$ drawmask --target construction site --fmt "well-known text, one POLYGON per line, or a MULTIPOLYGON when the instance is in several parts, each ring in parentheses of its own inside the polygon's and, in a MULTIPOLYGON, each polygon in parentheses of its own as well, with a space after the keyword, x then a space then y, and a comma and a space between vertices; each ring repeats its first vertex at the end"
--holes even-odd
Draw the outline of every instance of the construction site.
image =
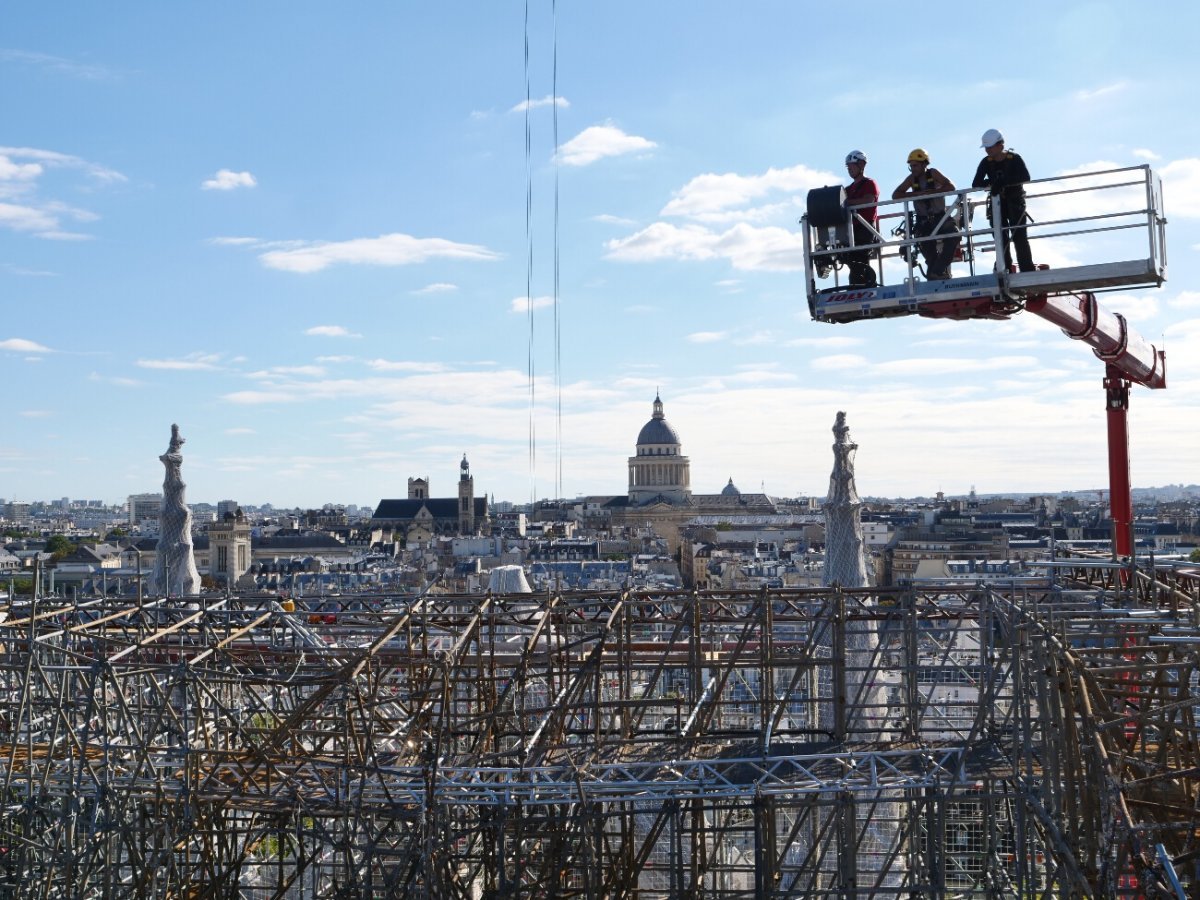
POLYGON ((1080 559, 1047 563, 1044 578, 1003 585, 628 595, 344 597, 335 624, 312 626, 274 601, 243 599, 45 602, 12 606, 2 627, 3 893, 13 897, 934 897, 1195 896, 1200 843, 1195 697, 1200 639, 1200 584, 1176 573, 1080 559))
MULTIPOLYGON (((1113 552, 1089 556, 1053 548, 1021 578, 876 584, 867 571, 848 428, 839 413, 825 520, 825 587, 722 591, 533 592, 350 594, 322 599, 319 617, 291 598, 200 593, 180 472, 182 438, 174 428, 168 453, 156 582, 144 596, 40 597, 11 598, 0 623, 0 896, 51 898, 659 898, 1185 898, 1200 895, 1200 735, 1195 724, 1200 673, 1200 579, 1197 570, 1133 552, 1125 413, 1131 383, 1165 388, 1165 356, 1096 304, 1092 290, 1163 282, 1161 189, 1150 170, 1117 171, 1115 187, 1131 194, 1149 258, 917 283, 909 275, 908 292, 817 290, 811 274, 829 247, 806 248, 812 311, 827 321, 914 314, 950 318, 1005 318, 1025 310, 1043 316, 1094 348, 1106 367, 1113 552)), ((985 238, 996 256, 1005 240, 999 206, 985 238)), ((951 206, 976 202, 963 190, 951 206)))

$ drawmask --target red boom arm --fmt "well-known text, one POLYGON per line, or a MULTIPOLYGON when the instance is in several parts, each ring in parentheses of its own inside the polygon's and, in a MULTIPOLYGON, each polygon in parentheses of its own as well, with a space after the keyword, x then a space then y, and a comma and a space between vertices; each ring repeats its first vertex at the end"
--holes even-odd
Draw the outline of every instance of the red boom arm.
POLYGON ((1097 302, 1093 293, 1086 293, 1049 296, 1045 295, 1028 299, 1025 305, 1026 310, 1042 317, 1057 325, 1071 338, 1083 341, 1093 348, 1096 356, 1130 381, 1154 389, 1166 387, 1165 354, 1130 329, 1124 317, 1106 309, 1097 302))
POLYGON ((1110 487, 1110 509, 1114 534, 1114 548, 1118 556, 1129 556, 1133 553, 1131 484, 1129 466, 1127 417, 1130 382, 1153 388, 1166 388, 1165 354, 1130 329, 1124 317, 1100 306, 1091 292, 1053 296, 1040 296, 1027 300, 1026 309, 1058 325, 1069 337, 1086 342, 1106 365, 1105 379, 1110 487))

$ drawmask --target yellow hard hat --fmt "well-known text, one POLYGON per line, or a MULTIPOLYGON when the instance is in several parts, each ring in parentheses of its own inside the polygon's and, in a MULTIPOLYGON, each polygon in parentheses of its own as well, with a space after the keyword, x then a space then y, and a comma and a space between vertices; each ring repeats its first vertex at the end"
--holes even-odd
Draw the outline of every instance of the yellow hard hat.
POLYGON ((918 162, 929 163, 929 157, 926 151, 920 148, 916 148, 909 153, 907 160, 908 163, 918 162))

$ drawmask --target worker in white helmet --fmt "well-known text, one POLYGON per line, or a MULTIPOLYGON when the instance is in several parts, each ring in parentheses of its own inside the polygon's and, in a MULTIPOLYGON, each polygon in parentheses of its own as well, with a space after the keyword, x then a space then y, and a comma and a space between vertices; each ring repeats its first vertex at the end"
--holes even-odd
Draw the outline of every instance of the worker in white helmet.
MULTIPOLYGON (((862 150, 853 150, 846 157, 845 164, 852 183, 845 188, 845 200, 848 207, 868 203, 872 205, 854 211, 853 226, 854 242, 856 246, 879 243, 877 213, 874 204, 878 202, 880 194, 878 184, 864 174, 868 159, 862 150)), ((848 267, 848 285, 873 289, 878 281, 871 261, 879 254, 877 250, 855 250, 839 254, 838 259, 848 267)))
MULTIPOLYGON (((981 145, 986 154, 979 164, 972 183, 973 188, 988 187, 991 196, 1000 196, 1000 211, 1004 233, 1004 248, 1003 265, 1007 267, 1011 262, 1009 247, 1010 239, 1015 251, 1019 271, 1026 272, 1035 270, 1026 227, 1027 218, 1024 184, 1032 179, 1027 167, 1019 154, 1006 150, 1004 137, 998 129, 988 129, 982 136, 981 145)), ((992 218, 990 203, 988 209, 989 224, 992 218)))
POLYGON ((907 161, 911 173, 893 192, 892 198, 897 200, 913 195, 910 235, 915 238, 939 235, 940 240, 922 241, 919 245, 921 254, 925 257, 927 279, 931 281, 951 278, 950 266, 961 241, 958 229, 952 215, 947 215, 946 198, 942 195, 923 200, 924 195, 936 195, 954 191, 955 186, 946 175, 931 166, 928 153, 923 148, 916 148, 909 153, 907 161))

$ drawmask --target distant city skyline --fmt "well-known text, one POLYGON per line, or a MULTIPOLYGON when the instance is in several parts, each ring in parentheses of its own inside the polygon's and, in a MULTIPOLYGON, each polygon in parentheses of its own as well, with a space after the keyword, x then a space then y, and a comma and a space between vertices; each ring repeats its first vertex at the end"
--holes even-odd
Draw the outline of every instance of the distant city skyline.
POLYGON ((719 491, 726 482, 776 496, 825 496, 836 412, 845 410, 856 442, 859 492, 890 497, 1100 490, 1108 485, 1102 363, 1047 323, 1025 314, 1003 323, 894 320, 834 326, 811 322, 804 301, 797 222, 809 187, 845 182, 844 155, 862 148, 885 197, 906 174, 905 156, 918 145, 961 187, 971 183, 983 130, 998 126, 1037 177, 1149 163, 1164 177, 1169 277, 1162 290, 1112 293, 1100 298, 1167 353, 1167 391, 1133 390, 1129 434, 1134 485, 1200 481, 1200 161, 1190 109, 1199 9, 1179 4, 1155 38, 1151 68, 1130 47, 1126 4, 1010 4, 1002 18, 985 6, 923 6, 947 28, 936 66, 913 65, 912 9, 896 5, 855 10, 768 1, 737 9, 713 1, 598 5, 529 4, 527 81, 523 4, 377 5, 354 11, 264 3, 224 11, 196 3, 71 8, 25 5, 7 11, 0 47, 0 94, 6 125, 0 148, 0 367, 7 405, 0 445, 0 497, 123 497, 161 489, 160 453, 174 421, 187 439, 183 470, 189 499, 306 507, 403 495, 408 476, 428 476, 434 493, 450 495, 465 451, 480 491, 504 501, 625 492, 626 460, 659 390, 700 492, 719 491), (848 32, 860 28, 867 50, 847 51, 848 32), (972 35, 965 64, 948 42, 972 35))
MULTIPOLYGON (((947 501, 967 499, 973 495, 981 500, 1000 499, 1020 500, 1025 498, 1043 496, 1050 498, 1073 497, 1107 503, 1108 487, 1073 490, 1018 491, 995 493, 984 493, 968 490, 960 493, 942 492, 942 498, 947 501)), ((371 500, 329 500, 307 505, 287 505, 275 503, 268 499, 256 502, 237 502, 237 507, 248 510, 268 510, 272 512, 319 510, 324 508, 355 509, 369 514, 384 497, 371 500)), ((1134 502, 1145 502, 1146 495, 1167 497, 1178 494, 1184 496, 1200 496, 1200 483, 1133 486, 1134 502)), ((938 500, 938 493, 901 495, 862 495, 865 502, 893 501, 900 502, 938 500)), ((88 504, 92 509, 97 502, 105 507, 116 508, 126 506, 128 499, 136 494, 111 500, 65 498, 73 504, 88 504)), ((11 503, 52 505, 64 499, 5 497, 0 496, 0 505, 11 503)), ((569 503, 600 494, 579 494, 568 497, 541 497, 536 502, 560 502, 569 503)), ((217 514, 220 501, 201 498, 188 501, 190 507, 208 508, 217 514)), ((783 500, 822 499, 826 496, 822 493, 807 495, 773 495, 775 499, 783 500)), ((528 505, 528 501, 497 497, 493 501, 498 505, 519 507, 528 505)))

